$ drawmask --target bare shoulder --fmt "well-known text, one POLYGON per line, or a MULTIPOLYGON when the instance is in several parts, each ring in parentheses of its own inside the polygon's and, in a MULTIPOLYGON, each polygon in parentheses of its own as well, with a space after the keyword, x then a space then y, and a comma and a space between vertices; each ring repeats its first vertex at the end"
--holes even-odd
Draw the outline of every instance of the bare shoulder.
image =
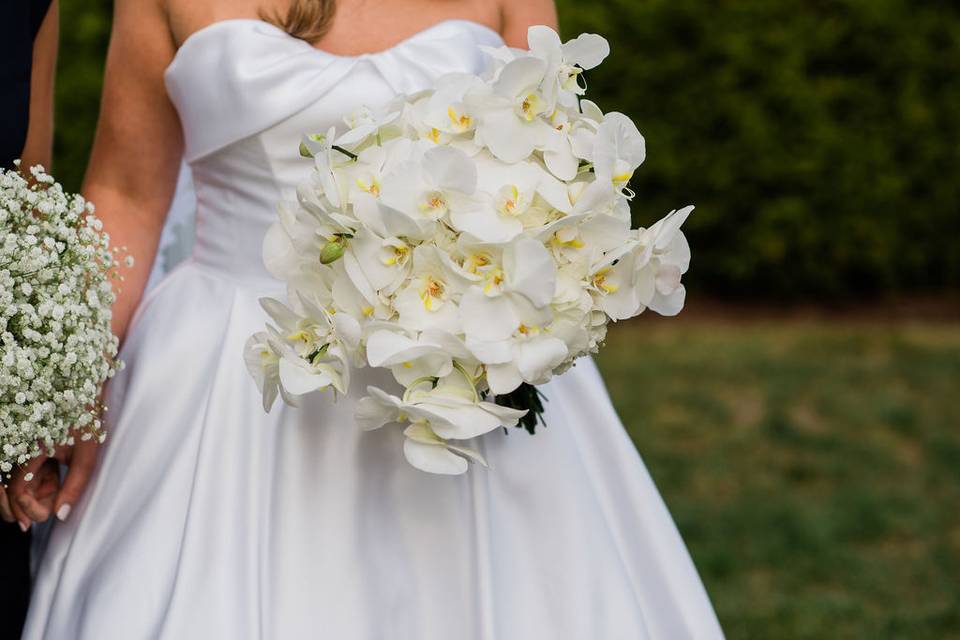
POLYGON ((520 48, 527 48, 527 31, 530 26, 541 24, 557 29, 557 12, 554 0, 501 0, 502 32, 503 38, 509 46, 520 48))

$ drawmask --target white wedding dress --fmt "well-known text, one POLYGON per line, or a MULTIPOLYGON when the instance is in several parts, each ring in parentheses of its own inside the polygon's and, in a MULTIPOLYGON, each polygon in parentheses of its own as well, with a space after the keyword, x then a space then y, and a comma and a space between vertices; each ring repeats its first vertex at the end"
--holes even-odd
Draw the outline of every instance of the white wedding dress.
MULTIPOLYGON (((121 352, 128 366, 109 387, 109 435, 98 472, 68 521, 56 524, 37 578, 25 638, 64 640, 222 639, 439 640, 570 640, 722 638, 715 614, 672 520, 610 403, 603 383, 589 358, 546 386, 548 426, 531 437, 520 429, 486 435, 477 445, 491 465, 454 478, 423 473, 405 463, 400 428, 363 433, 352 423, 354 396, 310 398, 298 409, 277 405, 268 416, 242 361, 243 343, 265 320, 257 299, 283 290, 261 265, 261 240, 279 202, 312 168, 297 152, 302 133, 326 130, 356 108, 427 87, 443 72, 480 70, 485 60, 478 46, 503 44, 496 32, 470 21, 444 21, 383 52, 355 57, 332 56, 259 20, 229 20, 203 29, 185 42, 166 73, 167 87, 182 121, 197 197, 197 231, 193 255, 147 295, 136 314, 121 352)), ((364 389, 366 372, 358 373, 352 388, 364 389)))

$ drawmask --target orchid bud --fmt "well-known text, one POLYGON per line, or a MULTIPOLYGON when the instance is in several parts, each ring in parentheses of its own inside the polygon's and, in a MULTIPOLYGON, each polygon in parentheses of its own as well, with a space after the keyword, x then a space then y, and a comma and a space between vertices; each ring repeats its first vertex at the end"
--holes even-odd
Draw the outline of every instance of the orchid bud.
POLYGON ((341 238, 336 239, 325 244, 320 253, 320 262, 325 265, 331 264, 341 258, 345 251, 345 241, 341 238))

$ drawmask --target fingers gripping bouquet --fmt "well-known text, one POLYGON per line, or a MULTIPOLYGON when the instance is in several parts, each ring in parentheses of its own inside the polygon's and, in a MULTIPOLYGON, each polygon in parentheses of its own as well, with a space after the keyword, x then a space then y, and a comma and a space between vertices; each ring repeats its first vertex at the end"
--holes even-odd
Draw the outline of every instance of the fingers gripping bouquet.
POLYGON ((68 195, 40 166, 32 168, 32 182, 16 171, 0 171, 0 476, 59 445, 72 444, 76 435, 84 439, 103 438, 98 397, 103 383, 123 365, 116 359, 118 342, 111 330, 111 306, 115 298, 111 282, 120 264, 100 221, 93 214, 93 207, 81 197, 68 195))
POLYGON ((440 78, 433 90, 397 99, 379 110, 364 109, 348 118, 348 131, 307 135, 300 150, 316 162, 311 179, 299 187, 297 203, 280 205, 280 219, 265 237, 264 258, 270 272, 287 282, 289 306, 268 298, 261 302, 274 323, 248 341, 246 358, 268 411, 279 392, 289 404, 302 394, 329 389, 345 393, 352 367, 389 368, 401 391, 370 386, 355 411, 358 426, 371 431, 390 423, 406 424, 404 452, 408 461, 425 472, 463 474, 470 461, 485 462, 463 442, 503 427, 523 426, 533 433, 543 409, 536 387, 567 369, 580 357, 598 351, 609 322, 632 318, 647 308, 668 316, 680 312, 686 292, 680 282, 691 257, 680 227, 693 207, 671 213, 648 229, 631 229, 629 180, 645 157, 645 142, 632 121, 621 113, 604 113, 586 98, 581 73, 598 65, 610 51, 603 37, 586 34, 564 44, 552 29, 534 26, 529 32, 530 50, 489 49, 493 63, 485 75, 453 74, 440 78))

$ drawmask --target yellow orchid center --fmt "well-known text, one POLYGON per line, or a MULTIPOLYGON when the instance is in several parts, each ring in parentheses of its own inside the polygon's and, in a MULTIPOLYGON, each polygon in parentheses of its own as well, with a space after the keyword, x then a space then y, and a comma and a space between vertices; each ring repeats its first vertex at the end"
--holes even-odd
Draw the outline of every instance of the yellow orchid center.
POLYGON ((470 255, 464 263, 464 267, 468 272, 476 274, 483 268, 487 266, 491 263, 490 257, 486 254, 479 253, 470 255))
POLYGON ((538 93, 534 92, 527 95, 521 102, 520 108, 523 118, 529 122, 531 122, 539 115, 545 111, 545 103, 538 93))
POLYGON ((454 130, 460 133, 467 131, 472 127, 473 121, 470 116, 464 113, 458 113, 456 109, 451 105, 448 109, 448 116, 452 124, 454 130))
POLYGON ((597 271, 593 276, 592 283, 595 288, 607 294, 615 293, 620 288, 616 285, 606 282, 606 279, 612 269, 608 267, 597 271))
POLYGON ((442 304, 445 287, 443 282, 430 276, 423 276, 419 294, 424 306, 427 311, 434 311, 442 304))
POLYGON ((572 65, 564 64, 560 70, 561 85, 564 90, 578 92, 581 88, 579 85, 579 76, 583 73, 583 69, 572 65))
POLYGON ((435 144, 439 144, 440 138, 440 131, 435 126, 429 130, 425 136, 427 139, 435 143, 435 144))
POLYGON ((392 266, 403 265, 409 257, 410 253, 410 248, 405 244, 393 244, 385 247, 381 252, 381 262, 386 266, 392 266))
POLYGON ((374 178, 368 183, 359 178, 356 181, 357 187, 363 191, 368 193, 375 197, 379 197, 381 192, 379 181, 374 178))
POLYGON ((419 207, 422 212, 432 219, 438 219, 448 212, 448 203, 444 194, 439 191, 431 191, 424 194, 420 202, 419 207))
POLYGON ((579 237, 575 228, 565 228, 555 233, 551 239, 551 243, 558 248, 565 248, 580 249, 586 245, 579 237))
POLYGON ((306 345, 311 343, 314 337, 305 329, 300 330, 292 333, 287 336, 287 339, 292 342, 300 342, 306 345))
POLYGON ((514 216, 522 214, 527 207, 522 194, 516 185, 507 185, 499 190, 496 201, 497 210, 503 215, 514 216))
POLYGON ((500 288, 504 281, 505 275, 502 269, 496 268, 488 276, 484 288, 484 293, 489 294, 496 292, 500 288))
POLYGON ((534 336, 539 334, 541 330, 540 327, 525 324, 521 323, 518 327, 517 332, 524 336, 534 336))

